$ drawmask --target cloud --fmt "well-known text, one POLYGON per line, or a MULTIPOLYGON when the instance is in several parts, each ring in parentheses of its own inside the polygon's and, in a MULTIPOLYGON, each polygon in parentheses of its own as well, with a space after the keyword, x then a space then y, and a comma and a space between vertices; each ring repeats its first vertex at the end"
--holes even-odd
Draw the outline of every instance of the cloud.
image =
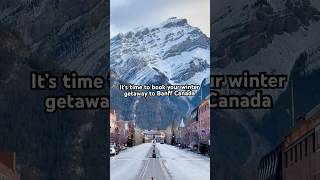
POLYGON ((133 0, 111 0, 111 22, 114 26, 111 30, 111 35, 117 34, 120 32, 124 33, 137 27, 142 26, 149 26, 158 24, 170 17, 186 18, 191 25, 198 27, 205 33, 209 36, 210 32, 210 0, 133 0))
POLYGON ((130 0, 112 0, 110 3, 110 5, 111 9, 118 8, 122 6, 123 7, 124 6, 128 6, 130 4, 130 0))

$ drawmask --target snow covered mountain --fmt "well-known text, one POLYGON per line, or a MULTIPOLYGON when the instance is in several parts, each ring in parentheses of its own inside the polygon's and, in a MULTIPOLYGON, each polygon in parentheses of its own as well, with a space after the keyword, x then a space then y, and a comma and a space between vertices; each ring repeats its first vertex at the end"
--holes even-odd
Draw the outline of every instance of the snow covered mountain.
POLYGON ((110 67, 120 78, 124 82, 135 84, 198 84, 200 85, 204 78, 208 78, 210 73, 210 50, 209 39, 205 34, 201 32, 199 28, 193 27, 188 24, 186 19, 180 19, 173 17, 154 27, 138 28, 125 34, 119 34, 111 39, 110 48, 110 67))
POLYGON ((16 32, 22 39, 25 44, 30 46, 32 52, 51 60, 55 61, 65 69, 77 71, 79 74, 90 75, 97 75, 108 76, 109 63, 108 46, 107 42, 109 38, 109 17, 107 9, 109 9, 109 4, 107 1, 95 0, 86 1, 85 4, 78 0, 67 1, 27 0, 2 0, 0 4, 0 25, 16 32))
MULTIPOLYGON (((41 179, 45 180, 52 179, 69 180, 74 179, 103 179, 108 176, 105 170, 108 164, 104 158, 94 158, 105 156, 105 147, 108 146, 105 135, 105 130, 108 126, 103 120, 108 114, 104 112, 65 111, 50 115, 45 113, 42 106, 45 96, 51 96, 55 94, 78 93, 73 91, 66 91, 60 88, 56 91, 39 93, 30 89, 30 72, 38 72, 49 71, 57 75, 65 71, 74 70, 83 75, 102 75, 106 77, 108 73, 108 50, 107 46, 108 32, 108 13, 109 5, 108 1, 94 0, 87 1, 77 0, 58 1, 36 0, 0 0, 0 7, 0 83, 1 93, 0 109, 1 115, 0 122, 1 151, 15 151, 18 155, 16 161, 17 172, 21 179, 41 179), (93 169, 87 165, 93 163, 98 166, 93 169), (63 154, 64 158, 57 158, 63 154)), ((97 95, 101 93, 85 91, 90 95, 97 95)))
POLYGON ((120 115, 125 119, 136 120, 138 126, 146 129, 161 128, 165 128, 173 122, 179 120, 193 110, 199 103, 201 98, 200 93, 205 97, 209 94, 210 56, 210 42, 208 37, 197 28, 189 25, 186 19, 180 19, 173 17, 155 26, 145 28, 141 27, 124 34, 119 34, 111 39, 110 48, 111 89, 111 108, 118 110, 120 115), (142 98, 136 97, 124 98, 118 88, 119 83, 139 84, 143 85, 148 84, 153 84, 157 85, 166 84, 192 84, 201 85, 201 92, 199 91, 195 97, 173 97, 142 98))
MULTIPOLYGON (((315 105, 320 103, 318 83, 320 79, 319 52, 320 41, 319 37, 320 27, 320 2, 316 0, 247 0, 240 1, 223 0, 215 0, 211 9, 213 13, 211 18, 213 48, 212 53, 213 59, 211 72, 215 74, 239 74, 246 69, 252 74, 260 72, 266 72, 272 74, 284 74, 294 81, 295 110, 296 116, 300 116, 307 112, 315 105)), ((217 120, 213 132, 216 132, 216 152, 218 158, 216 164, 220 165, 217 179, 256 179, 257 165, 261 157, 273 147, 278 144, 285 133, 290 127, 290 88, 271 90, 264 90, 264 93, 272 95, 275 104, 272 110, 221 110, 215 112, 213 118, 217 120), (227 116, 234 113, 234 117, 227 116), (228 148, 228 153, 223 152, 228 148), (224 132, 230 132, 227 136, 224 132), (243 153, 240 157, 238 152, 243 153)), ((241 91, 225 89, 225 93, 236 94, 245 93, 241 91)))

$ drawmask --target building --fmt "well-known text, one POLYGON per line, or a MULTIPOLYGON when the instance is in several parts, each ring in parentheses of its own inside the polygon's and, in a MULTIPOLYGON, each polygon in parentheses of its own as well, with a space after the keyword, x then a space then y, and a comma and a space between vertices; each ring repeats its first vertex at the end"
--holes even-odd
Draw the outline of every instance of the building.
POLYGON ((121 146, 123 145, 134 146, 135 144, 135 122, 133 121, 125 121, 119 118, 117 118, 117 115, 115 110, 110 110, 110 143, 112 144, 116 144, 121 146))
POLYGON ((116 115, 116 111, 114 110, 110 110, 110 133, 114 133, 116 125, 117 116, 116 115))
POLYGON ((128 138, 127 143, 127 145, 130 146, 130 147, 135 145, 135 123, 134 121, 130 121, 128 122, 127 123, 127 140, 128 138))
POLYGON ((198 121, 198 107, 196 108, 191 112, 189 122, 193 122, 198 121))
POLYGON ((298 120, 295 126, 291 131, 287 133, 280 145, 276 147, 276 149, 270 152, 261 159, 259 165, 258 172, 258 176, 257 180, 320 180, 320 104, 319 104, 303 117, 298 120))
POLYGON ((16 171, 16 157, 15 153, 1 152, 0 153, 0 180, 20 180, 20 178, 16 171))
POLYGON ((184 132, 185 126, 183 118, 182 118, 178 128, 177 142, 181 144, 182 146, 184 144, 183 141, 184 132))
POLYGON ((189 122, 187 127, 186 128, 188 138, 189 142, 188 146, 191 148, 198 148, 199 138, 198 130, 199 126, 199 125, 198 121, 192 121, 194 122, 189 122))
POLYGON ((149 130, 151 131, 145 130, 147 131, 143 131, 144 138, 144 142, 153 142, 151 141, 155 139, 157 142, 161 142, 160 141, 165 139, 165 134, 166 133, 155 130, 149 130))
POLYGON ((116 133, 116 118, 117 120, 116 111, 114 110, 110 110, 110 142, 111 144, 115 143, 116 139, 115 141, 116 136, 115 131, 116 133))
POLYGON ((203 154, 207 153, 210 149, 210 97, 208 96, 207 98, 202 101, 201 102, 198 109, 198 117, 199 125, 198 129, 199 139, 199 151, 203 154))
POLYGON ((199 131, 198 111, 198 107, 191 112, 189 119, 186 124, 187 124, 185 128, 185 133, 184 133, 186 137, 185 138, 185 143, 188 147, 193 148, 198 148, 199 142, 199 134, 198 129, 199 131))
POLYGON ((283 180, 320 180, 320 104, 304 116, 304 120, 299 121, 299 122, 292 131, 285 136, 283 144, 283 180))
POLYGON ((199 130, 200 142, 201 143, 209 145, 210 135, 210 102, 209 97, 207 98, 201 102, 201 103, 198 110, 199 130))
POLYGON ((125 145, 127 142, 127 126, 128 128, 126 121, 120 119, 116 121, 115 136, 115 143, 121 145, 125 145))
POLYGON ((282 145, 279 145, 273 150, 264 156, 260 161, 258 169, 258 176, 257 180, 282 180, 282 145))

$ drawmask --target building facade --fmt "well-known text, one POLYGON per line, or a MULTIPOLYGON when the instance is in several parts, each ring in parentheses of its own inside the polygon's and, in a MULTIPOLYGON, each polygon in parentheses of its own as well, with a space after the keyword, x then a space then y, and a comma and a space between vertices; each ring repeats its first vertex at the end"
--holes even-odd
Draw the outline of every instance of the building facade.
POLYGON ((0 180, 20 180, 20 178, 16 171, 16 157, 15 153, 1 152, 0 153, 0 180))
POLYGON ((277 148, 266 155, 260 160, 258 171, 258 175, 257 180, 320 180, 320 104, 314 108, 302 118, 298 120, 295 126, 283 139, 281 143, 277 148))
POLYGON ((165 134, 166 133, 155 130, 149 130, 151 131, 145 130, 147 131, 143 131, 144 138, 144 142, 149 143, 147 142, 152 142, 152 140, 156 140, 157 142, 161 142, 160 141, 165 139, 165 134))
POLYGON ((116 115, 116 111, 114 110, 110 110, 110 143, 112 144, 116 142, 116 126, 117 128, 116 121, 117 117, 116 115))
POLYGON ((116 126, 116 118, 117 120, 116 111, 114 110, 110 110, 110 133, 114 133, 116 126))
POLYGON ((263 157, 260 161, 258 169, 258 176, 257 180, 282 180, 282 145, 280 145, 263 157))
POLYGON ((203 144, 209 145, 210 137, 210 100, 208 99, 206 99, 202 101, 199 107, 198 111, 199 129, 200 143, 203 144))
POLYGON ((283 180, 320 180, 320 107, 319 105, 310 112, 305 116, 305 120, 301 121, 296 126, 284 139, 283 150, 283 180))

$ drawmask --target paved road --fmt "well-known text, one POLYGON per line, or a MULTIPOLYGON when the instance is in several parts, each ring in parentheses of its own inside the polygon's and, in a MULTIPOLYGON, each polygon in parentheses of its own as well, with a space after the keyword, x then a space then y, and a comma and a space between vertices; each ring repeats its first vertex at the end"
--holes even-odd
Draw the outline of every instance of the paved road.
POLYGON ((178 148, 168 145, 162 144, 158 144, 155 146, 156 158, 152 158, 153 144, 141 144, 143 145, 136 146, 132 148, 129 148, 118 155, 111 158, 111 180, 151 180, 152 178, 155 180, 196 180, 194 179, 209 180, 210 178, 210 162, 209 158, 195 153, 187 150, 182 150, 178 148))
POLYGON ((158 148, 155 146, 156 147, 151 147, 149 152, 147 156, 148 159, 145 164, 143 169, 140 172, 140 176, 139 174, 138 180, 152 180, 150 179, 157 180, 171 180, 166 169, 159 158, 160 158, 160 156, 158 148), (156 158, 154 158, 152 157, 153 151, 155 148, 156 158))
POLYGON ((152 144, 144 144, 133 147, 121 152, 117 155, 110 158, 110 179, 113 180, 137 180, 137 179, 141 173, 140 173, 148 160, 147 156, 149 151, 150 151, 151 145, 152 144))

